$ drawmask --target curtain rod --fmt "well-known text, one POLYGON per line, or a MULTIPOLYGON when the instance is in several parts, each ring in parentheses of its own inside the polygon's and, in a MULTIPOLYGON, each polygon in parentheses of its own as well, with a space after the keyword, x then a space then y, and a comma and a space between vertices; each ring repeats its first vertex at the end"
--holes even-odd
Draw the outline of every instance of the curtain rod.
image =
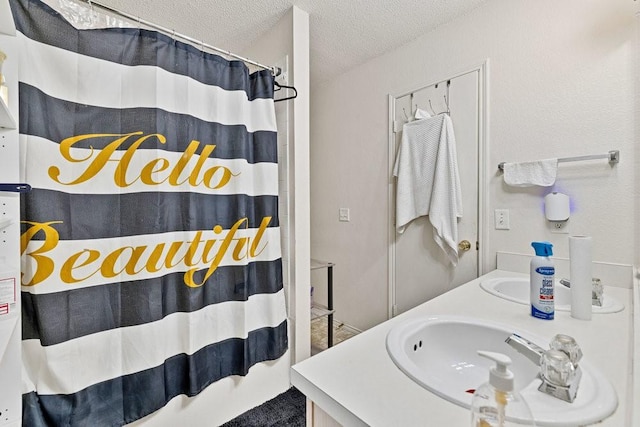
POLYGON ((200 46, 217 52, 249 64, 271 71, 274 76, 279 76, 281 73, 281 68, 276 66, 268 66, 225 50, 206 43, 201 40, 197 40, 183 34, 177 33, 173 30, 145 20, 137 16, 132 15, 126 12, 121 11, 92 0, 82 0, 83 2, 87 3, 91 6, 95 5, 112 13, 152 28, 175 38, 177 37, 200 46))

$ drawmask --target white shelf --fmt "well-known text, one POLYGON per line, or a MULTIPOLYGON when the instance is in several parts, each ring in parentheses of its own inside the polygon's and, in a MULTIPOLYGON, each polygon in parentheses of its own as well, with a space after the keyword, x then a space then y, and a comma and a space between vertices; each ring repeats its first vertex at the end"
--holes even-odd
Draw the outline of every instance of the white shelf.
POLYGON ((331 262, 314 259, 310 259, 310 270, 314 270, 324 268, 332 267, 336 264, 332 262, 331 262))
POLYGON ((323 307, 322 307, 314 305, 311 308, 311 320, 313 320, 333 314, 335 310, 329 310, 323 307))
POLYGON ((16 36, 16 30, 14 22, 9 3, 9 0, 0 0, 0 33, 12 36, 16 36))
POLYGON ((0 97, 0 127, 5 128, 12 129, 16 129, 16 123, 13 117, 10 112, 8 107, 0 97))
POLYGON ((0 219, 0 230, 4 230, 3 229, 8 227, 9 226, 13 223, 13 220, 9 218, 4 218, 6 219, 0 219))
MULTIPOLYGON (((17 124, 18 120, 18 83, 17 85, 19 50, 15 25, 8 0, 0 0, 0 49, 9 56, 3 65, 3 71, 9 91, 11 108, 0 98, 0 128, 6 128, 11 130, 0 129, 2 143, 0 147, 0 182, 17 182, 19 174, 19 156, 17 124)), ((1 315, 0 324, 0 376, 2 383, 0 390, 0 410, 2 414, 0 425, 4 427, 15 427, 21 425, 21 363, 20 318, 21 312, 20 293, 18 290, 15 303, 10 305, 10 313, 1 315)), ((0 279, 5 279, 11 276, 15 278, 15 286, 19 287, 20 279, 19 236, 19 227, 15 226, 20 216, 20 198, 8 196, 6 192, 0 193, 3 200, 0 216, 0 253, 2 260, 0 279)))
MULTIPOLYGON (((0 34, 12 36, 16 36, 16 30, 14 22, 9 3, 9 0, 0 0, 0 34)), ((1 98, 0 101, 0 127, 12 129, 16 129, 16 123, 7 106, 1 98)))

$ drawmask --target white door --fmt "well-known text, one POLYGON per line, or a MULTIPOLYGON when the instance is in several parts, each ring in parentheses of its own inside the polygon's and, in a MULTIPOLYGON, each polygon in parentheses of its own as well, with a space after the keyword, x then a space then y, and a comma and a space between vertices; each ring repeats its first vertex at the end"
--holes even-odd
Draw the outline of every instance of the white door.
MULTIPOLYGON (((432 227, 427 217, 421 217, 411 222, 402 235, 392 231, 392 252, 395 247, 395 255, 390 257, 393 261, 391 282, 396 285, 392 293, 392 315, 400 314, 457 286, 478 277, 479 271, 479 258, 476 246, 478 239, 478 180, 479 115, 479 72, 477 70, 451 79, 448 90, 450 115, 454 128, 463 203, 463 215, 458 224, 459 241, 469 241, 470 247, 467 251, 459 251, 459 262, 457 267, 453 267, 445 254, 434 241, 432 227)), ((445 97, 447 90, 447 82, 435 86, 431 86, 415 91, 411 94, 395 98, 395 121, 394 132, 395 146, 390 153, 393 159, 402 135, 400 124, 418 107, 431 113, 439 113, 446 110, 445 97)), ((393 198, 393 225, 395 230, 395 198, 393 198)))

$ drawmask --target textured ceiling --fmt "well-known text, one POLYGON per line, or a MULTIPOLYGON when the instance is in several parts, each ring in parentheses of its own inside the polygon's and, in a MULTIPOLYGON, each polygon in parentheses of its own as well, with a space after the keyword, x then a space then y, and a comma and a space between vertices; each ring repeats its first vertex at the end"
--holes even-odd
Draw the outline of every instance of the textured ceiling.
POLYGON ((397 47, 475 8, 488 0, 185 0, 181 1, 169 0, 99 0, 98 2, 205 42, 214 46, 240 54, 264 33, 274 26, 293 4, 310 14, 310 55, 312 84, 324 81, 397 47))

